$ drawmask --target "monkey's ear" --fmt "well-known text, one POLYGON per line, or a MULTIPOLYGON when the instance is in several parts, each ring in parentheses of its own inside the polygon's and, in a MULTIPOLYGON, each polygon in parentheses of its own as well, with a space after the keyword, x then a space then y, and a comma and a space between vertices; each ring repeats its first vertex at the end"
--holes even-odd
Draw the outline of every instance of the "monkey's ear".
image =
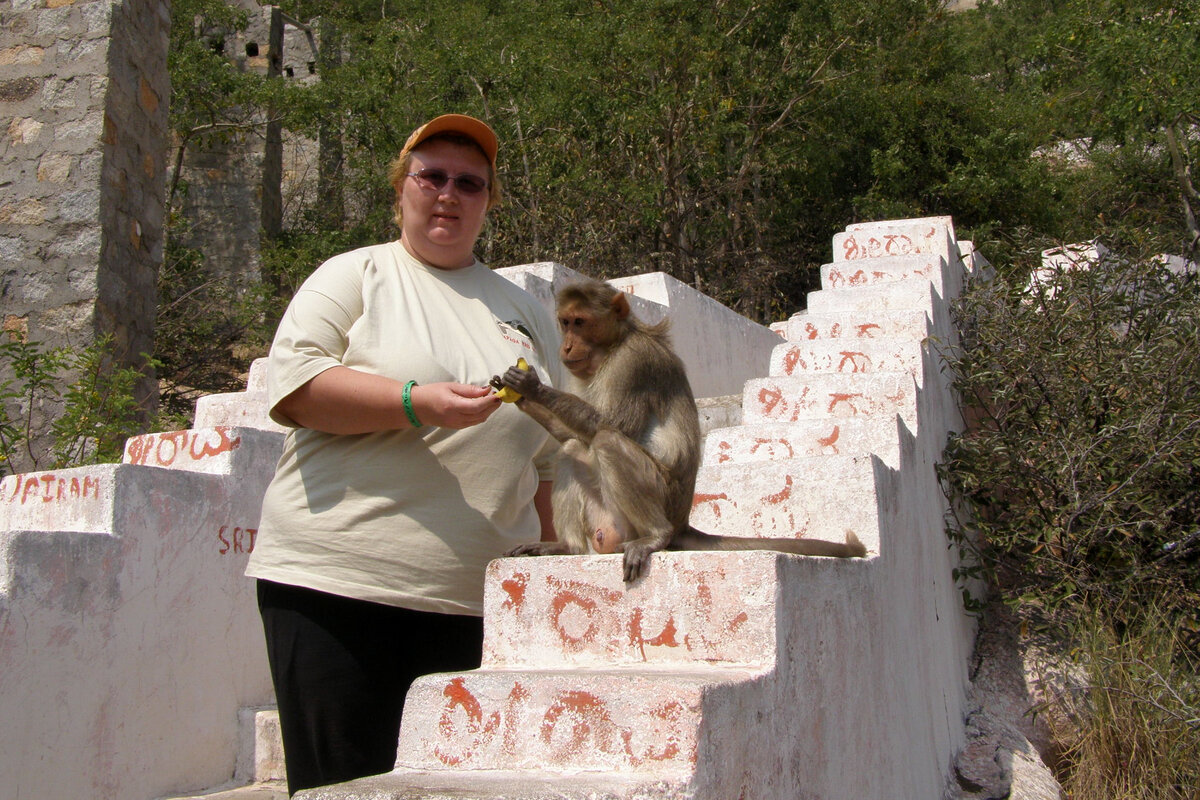
POLYGON ((616 319, 620 320, 624 320, 630 315, 631 311, 627 296, 622 292, 618 292, 612 299, 611 304, 613 313, 616 319))

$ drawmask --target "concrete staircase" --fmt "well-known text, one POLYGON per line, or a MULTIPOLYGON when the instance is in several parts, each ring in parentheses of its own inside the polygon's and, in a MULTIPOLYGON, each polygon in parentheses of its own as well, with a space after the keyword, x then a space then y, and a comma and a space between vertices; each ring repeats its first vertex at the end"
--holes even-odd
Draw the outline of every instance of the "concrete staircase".
POLYGON ((663 553, 655 556, 649 577, 630 586, 620 581, 620 556, 503 559, 489 568, 485 600, 485 657, 481 670, 420 678, 408 696, 396 769, 389 774, 300 793, 304 800, 488 798, 626 800, 633 798, 940 798, 963 733, 962 717, 973 628, 959 604, 943 527, 944 503, 932 468, 959 414, 932 343, 953 340, 944 297, 959 293, 964 275, 978 265, 969 244, 956 242, 949 218, 854 226, 834 239, 834 251, 848 256, 822 268, 823 289, 810 295, 810 309, 783 326, 787 341, 773 347, 767 376, 744 381, 741 424, 709 432, 691 520, 698 528, 734 536, 802 536, 840 541, 850 529, 871 549, 869 559, 845 561, 774 554, 663 553))
MULTIPOLYGON (((963 697, 973 629, 960 607, 943 529, 944 504, 932 469, 958 413, 930 342, 953 337, 945 306, 978 260, 944 217, 855 226, 834 238, 835 261, 822 270, 823 289, 810 295, 808 311, 771 330, 750 323, 664 274, 620 279, 649 321, 671 313, 675 341, 697 389, 709 433, 693 511, 696 527, 736 536, 810 536, 840 541, 851 529, 870 547, 870 558, 852 561, 784 556, 770 552, 659 554, 647 579, 625 586, 616 556, 497 560, 488 569, 485 662, 477 672, 421 678, 409 695, 395 772, 300 794, 304 798, 591 798, 931 798, 939 795, 963 735, 963 697)), ((280 748, 252 583, 242 578, 246 554, 253 548, 261 496, 278 455, 283 433, 266 416, 264 362, 258 362, 245 392, 202 399, 193 430, 151 434, 128 441, 123 464, 18 476, 0 480, 0 759, 0 800, 30 797, 285 798, 280 748)), ((546 301, 575 274, 558 264, 535 264, 501 271, 546 301)))

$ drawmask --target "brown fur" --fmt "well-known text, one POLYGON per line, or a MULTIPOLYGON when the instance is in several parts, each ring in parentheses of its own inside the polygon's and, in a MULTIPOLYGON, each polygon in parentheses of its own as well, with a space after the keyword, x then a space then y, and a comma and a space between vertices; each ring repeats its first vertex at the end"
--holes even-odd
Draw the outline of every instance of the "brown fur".
POLYGON ((762 539, 716 536, 695 531, 688 523, 700 460, 701 438, 697 410, 684 366, 670 345, 667 324, 645 325, 631 314, 626 296, 604 283, 590 282, 567 287, 558 296, 558 317, 563 336, 560 358, 580 383, 578 396, 548 387, 532 372, 511 368, 492 384, 508 386, 523 396, 517 405, 563 443, 553 491, 554 522, 559 541, 533 543, 513 549, 510 555, 624 552, 624 579, 629 582, 644 573, 652 553, 666 549, 709 550, 767 549, 800 554, 848 557, 865 556, 865 548, 850 531, 845 544, 799 539, 762 539))

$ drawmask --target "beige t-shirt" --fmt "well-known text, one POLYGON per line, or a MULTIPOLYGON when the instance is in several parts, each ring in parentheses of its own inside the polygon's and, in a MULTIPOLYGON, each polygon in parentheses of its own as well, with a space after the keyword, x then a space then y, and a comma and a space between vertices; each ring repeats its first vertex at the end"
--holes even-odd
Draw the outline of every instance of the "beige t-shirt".
MULTIPOLYGON (((484 573, 487 563, 515 545, 538 539, 540 526, 532 501, 539 480, 551 480, 554 443, 543 429, 513 405, 506 403, 483 424, 459 431, 434 427, 356 435, 335 435, 293 426, 264 501, 257 540, 246 575, 355 598, 425 611, 481 615, 484 573)), ((270 353, 269 390, 272 419, 291 427, 295 424, 275 411, 275 404, 319 373, 338 364, 404 381, 414 379, 423 384, 450 381, 481 385, 523 356, 548 383, 562 385, 555 323, 537 300, 479 262, 468 268, 446 271, 424 266, 395 241, 335 256, 317 269, 298 291, 280 324, 270 353)))

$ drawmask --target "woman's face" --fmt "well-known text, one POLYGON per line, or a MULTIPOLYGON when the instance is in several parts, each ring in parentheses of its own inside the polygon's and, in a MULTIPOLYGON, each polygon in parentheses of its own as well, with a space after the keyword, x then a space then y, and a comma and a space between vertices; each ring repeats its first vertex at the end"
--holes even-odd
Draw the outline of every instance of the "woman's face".
POLYGON ((488 202, 488 192, 466 193, 457 187, 453 178, 465 174, 475 175, 485 180, 489 173, 487 159, 477 148, 441 140, 432 140, 413 151, 407 172, 416 173, 423 169, 439 169, 451 178, 439 190, 417 177, 406 176, 400 186, 402 225, 401 241, 411 254, 427 264, 444 269, 457 269, 474 264, 474 246, 485 220, 488 202))

